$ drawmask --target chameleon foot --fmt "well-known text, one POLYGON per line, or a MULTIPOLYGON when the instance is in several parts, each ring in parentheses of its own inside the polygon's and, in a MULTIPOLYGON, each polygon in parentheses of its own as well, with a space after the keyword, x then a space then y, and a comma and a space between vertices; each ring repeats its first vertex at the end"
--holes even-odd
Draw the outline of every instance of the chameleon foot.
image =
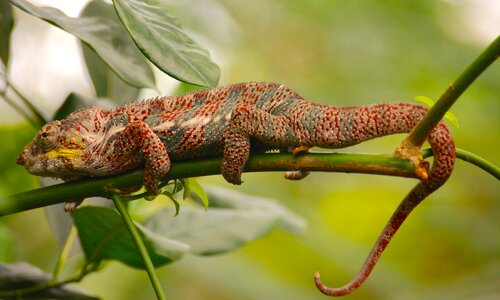
MULTIPOLYGON (((295 170, 293 171, 286 171, 284 175, 285 179, 292 180, 300 180, 306 177, 311 172, 299 170, 295 170)), ((288 148, 288 152, 292 153, 292 155, 296 156, 301 154, 303 153, 307 153, 311 147, 302 145, 303 146, 295 147, 290 147, 288 148)))
POLYGON ((64 211, 70 213, 76 210, 77 207, 82 203, 84 199, 76 199, 78 200, 69 201, 65 202, 64 207, 64 211))

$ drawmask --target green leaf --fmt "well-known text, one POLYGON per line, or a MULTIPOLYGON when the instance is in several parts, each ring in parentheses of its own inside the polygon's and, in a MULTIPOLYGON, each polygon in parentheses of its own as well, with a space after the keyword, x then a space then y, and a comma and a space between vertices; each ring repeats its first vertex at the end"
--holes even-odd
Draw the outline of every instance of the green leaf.
POLYGON ((137 87, 155 87, 153 71, 147 61, 134 44, 132 40, 128 35, 124 34, 123 26, 114 18, 108 18, 106 14, 101 15, 97 13, 92 17, 87 17, 73 18, 69 17, 59 10, 51 7, 39 7, 23 0, 8 0, 14 5, 28 13, 44 20, 74 35, 87 44, 104 60, 113 71, 125 81, 130 84, 137 87))
POLYGON ((13 13, 12 6, 6 1, 0 1, 0 58, 7 69, 10 53, 10 38, 13 26, 13 16, 12 11, 13 13))
POLYGON ((171 76, 179 80, 197 85, 210 86, 216 86, 219 80, 220 74, 220 70, 218 66, 211 61, 208 51, 202 48, 197 44, 185 33, 181 29, 177 20, 167 12, 164 8, 150 4, 144 1, 134 0, 115 0, 113 3, 120 19, 142 52, 160 69, 171 76))
MULTIPOLYGON (((304 221, 279 205, 262 198, 257 198, 239 193, 231 192, 226 197, 242 197, 249 201, 244 208, 211 208, 207 211, 199 207, 184 207, 180 215, 172 219, 174 208, 170 207, 159 212, 145 222, 145 226, 158 234, 189 245, 191 253, 199 255, 208 255, 221 253, 235 249, 243 244, 261 237, 274 228, 279 227, 296 233, 302 231, 304 227, 304 221)), ((219 204, 224 202, 229 203, 233 200, 223 199, 219 204)), ((215 198, 211 198, 211 203, 218 202, 215 198)), ((222 193, 227 190, 217 189, 222 193)), ((209 193, 210 197, 216 194, 209 193)))
MULTIPOLYGON (((418 102, 420 102, 424 104, 430 108, 434 106, 435 102, 434 100, 425 96, 417 96, 413 98, 418 102)), ((458 119, 454 114, 450 112, 446 112, 444 118, 451 122, 456 128, 459 128, 459 123, 458 119)))
POLYGON ((162 194, 164 195, 172 201, 175 207, 175 212, 174 216, 176 216, 178 215, 180 210, 180 206, 179 202, 175 199, 172 193, 168 191, 163 191, 162 194))
MULTIPOLYGON (((137 268, 144 268, 142 260, 130 235, 117 212, 109 208, 88 206, 77 209, 72 215, 79 234, 80 240, 86 256, 89 263, 99 264, 102 260, 111 259, 120 261, 130 266, 137 268)), ((136 224, 143 239, 154 266, 159 266, 170 263, 179 259, 189 250, 188 246, 184 244, 158 235, 143 226, 136 224)))
MULTIPOLYGON (((88 71, 96 92, 97 97, 102 97, 112 99, 114 103, 122 104, 136 100, 139 93, 139 89, 128 84, 115 74, 97 54, 94 50, 82 42, 82 47, 83 55, 88 71)), ((120 22, 112 5, 108 5, 102 1, 90 1, 84 8, 81 13, 81 17, 96 17, 105 18, 114 22, 122 27, 120 22)), ((122 40, 130 40, 128 32, 122 28, 115 33, 120 35, 122 40)), ((130 45, 134 47, 135 45, 130 45)))
POLYGON ((10 291, 16 289, 47 285, 51 279, 51 275, 32 265, 25 263, 17 263, 15 264, 0 264, 0 298, 5 299, 70 299, 81 300, 100 299, 97 297, 93 296, 82 290, 71 286, 66 285, 49 288, 32 293, 25 297, 18 295, 10 297, 2 297, 2 291, 10 291))
POLYGON ((436 103, 431 99, 425 96, 415 96, 414 99, 416 101, 424 104, 430 108, 431 107, 436 103))
POLYGON ((207 208, 208 210, 209 202, 208 197, 204 189, 203 188, 196 179, 192 178, 188 178, 184 180, 184 199, 194 194, 201 200, 206 210, 207 208))
POLYGON ((55 114, 53 119, 57 120, 61 120, 65 118, 71 113, 77 110, 82 108, 87 107, 90 105, 90 101, 85 97, 76 93, 70 93, 63 103, 58 109, 55 114))
POLYGON ((174 203, 175 209, 175 215, 173 216, 177 216, 179 214, 180 210, 180 206, 179 202, 172 197, 169 197, 172 201, 174 203))
POLYGON ((206 89, 206 87, 204 87, 187 83, 183 82, 179 82, 179 83, 176 87, 176 88, 169 94, 173 96, 180 95, 184 95, 191 92, 201 90, 206 89))

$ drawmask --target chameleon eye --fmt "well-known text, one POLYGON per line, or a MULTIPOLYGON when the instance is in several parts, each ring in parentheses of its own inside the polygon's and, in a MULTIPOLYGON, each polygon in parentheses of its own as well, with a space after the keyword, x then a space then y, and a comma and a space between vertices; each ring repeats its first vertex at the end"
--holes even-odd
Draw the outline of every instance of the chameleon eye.
POLYGON ((59 133, 58 122, 50 122, 41 128, 41 129, 35 140, 36 145, 43 151, 48 151, 54 148, 56 145, 58 139, 59 133))

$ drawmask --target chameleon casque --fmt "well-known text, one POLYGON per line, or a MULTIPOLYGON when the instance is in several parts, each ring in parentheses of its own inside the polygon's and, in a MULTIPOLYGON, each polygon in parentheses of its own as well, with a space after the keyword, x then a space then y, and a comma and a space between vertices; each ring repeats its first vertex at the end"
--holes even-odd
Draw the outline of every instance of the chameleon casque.
MULTIPOLYGON (((17 164, 24 165, 31 174, 73 180, 81 177, 110 175, 123 172, 140 166, 145 166, 144 184, 149 193, 156 194, 159 181, 169 172, 171 161, 222 155, 221 173, 229 183, 241 184, 241 174, 250 152, 261 152, 274 149, 295 149, 316 146, 327 148, 341 148, 374 138, 391 134, 409 132, 428 110, 423 106, 404 103, 381 104, 353 107, 336 107, 309 103, 292 90, 280 84, 251 82, 194 92, 182 96, 164 97, 140 101, 110 110, 95 106, 71 113, 66 119, 51 121, 41 129, 34 140, 28 144, 17 159, 17 164)), ((329 288, 324 285, 316 273, 316 285, 326 295, 342 295, 350 293, 364 282, 392 237, 405 219, 417 204, 442 185, 451 174, 455 161, 455 146, 449 130, 441 121, 428 136, 435 158, 426 180, 420 181, 402 202, 387 224, 358 274, 351 282, 340 288, 329 288)))

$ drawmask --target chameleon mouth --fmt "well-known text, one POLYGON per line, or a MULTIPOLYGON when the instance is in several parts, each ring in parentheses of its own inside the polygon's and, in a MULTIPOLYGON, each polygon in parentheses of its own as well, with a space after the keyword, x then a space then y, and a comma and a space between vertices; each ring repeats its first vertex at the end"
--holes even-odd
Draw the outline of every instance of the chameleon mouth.
POLYGON ((21 153, 18 157, 16 161, 17 164, 23 166, 24 166, 25 162, 23 153, 21 153))
POLYGON ((16 162, 18 165, 25 166, 26 164, 26 156, 27 148, 25 148, 19 155, 17 159, 16 158, 16 162))

